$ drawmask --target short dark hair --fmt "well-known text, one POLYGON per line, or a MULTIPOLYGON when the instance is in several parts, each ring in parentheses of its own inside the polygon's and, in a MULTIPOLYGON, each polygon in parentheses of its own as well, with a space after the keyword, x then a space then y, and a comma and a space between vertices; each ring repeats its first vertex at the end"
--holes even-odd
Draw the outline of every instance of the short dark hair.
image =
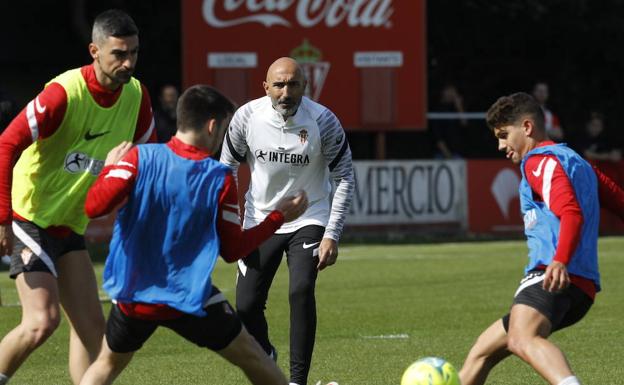
POLYGON ((111 9, 101 13, 95 18, 92 30, 92 42, 101 42, 111 36, 116 37, 125 37, 138 35, 139 31, 133 19, 126 13, 117 9, 111 9))
POLYGON ((215 119, 219 122, 226 118, 234 113, 235 107, 231 101, 214 88, 206 85, 195 85, 185 90, 179 99, 177 106, 177 129, 183 132, 191 130, 196 131, 201 131, 206 123, 210 119, 215 119))
POLYGON ((538 102, 529 94, 523 92, 519 92, 506 96, 500 97, 488 110, 486 116, 486 122, 491 130, 505 126, 514 124, 527 115, 533 119, 537 128, 544 131, 545 123, 544 113, 538 102))

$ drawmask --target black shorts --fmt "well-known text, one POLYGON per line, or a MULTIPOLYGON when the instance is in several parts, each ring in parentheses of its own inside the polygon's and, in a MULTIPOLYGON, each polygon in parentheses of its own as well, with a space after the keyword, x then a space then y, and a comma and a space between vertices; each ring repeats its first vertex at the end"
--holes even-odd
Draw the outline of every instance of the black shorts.
MULTIPOLYGON (((521 304, 529 306, 537 310, 547 318, 551 323, 551 332, 559 330, 572 325, 581 320, 589 310, 593 304, 593 300, 584 292, 576 286, 571 284, 565 289, 555 292, 548 292, 542 288, 545 271, 537 270, 528 273, 522 280, 513 300, 513 304, 521 304)), ((502 318, 505 330, 508 331, 510 314, 507 314, 502 318)))
POLYGON ((58 238, 48 234, 45 230, 31 222, 13 220, 12 227, 14 236, 14 246, 10 266, 10 277, 14 278, 21 273, 28 272, 48 272, 58 278, 56 266, 58 259, 64 255, 72 251, 86 250, 85 241, 83 236, 73 232, 69 236, 62 238, 58 238))
POLYGON ((216 351, 224 349, 238 336, 242 329, 242 324, 232 307, 218 290, 213 286, 213 298, 217 298, 218 302, 209 305, 205 308, 207 315, 203 317, 187 314, 182 315, 176 318, 167 320, 145 320, 129 317, 120 310, 118 305, 113 304, 107 323, 105 336, 110 349, 117 353, 126 353, 138 351, 159 326, 167 327, 194 344, 216 351))

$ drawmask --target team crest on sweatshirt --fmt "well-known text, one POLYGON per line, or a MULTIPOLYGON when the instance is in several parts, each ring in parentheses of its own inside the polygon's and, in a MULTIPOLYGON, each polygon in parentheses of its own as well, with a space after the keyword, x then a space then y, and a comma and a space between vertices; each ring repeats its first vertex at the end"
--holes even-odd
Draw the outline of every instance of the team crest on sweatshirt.
POLYGON ((305 144, 308 138, 308 131, 305 129, 301 129, 299 133, 299 137, 301 144, 305 144))

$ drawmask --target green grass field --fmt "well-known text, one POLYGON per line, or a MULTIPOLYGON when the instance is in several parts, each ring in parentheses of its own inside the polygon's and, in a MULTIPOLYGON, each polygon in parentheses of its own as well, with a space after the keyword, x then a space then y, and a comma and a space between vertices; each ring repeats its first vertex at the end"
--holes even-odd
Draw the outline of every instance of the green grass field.
MULTIPOLYGON (((398 385, 402 372, 412 361, 424 356, 442 356, 459 368, 469 348, 482 330, 508 310, 512 296, 522 275, 526 249, 523 241, 398 245, 342 245, 338 264, 320 273, 317 285, 318 327, 310 383, 336 381, 341 385, 398 385)), ((604 291, 598 295, 596 304, 582 322, 553 336, 553 340, 563 348, 584 385, 624 385, 624 370, 621 365, 624 357, 624 257, 624 236, 600 239, 600 260, 604 291)), ((117 384, 209 384, 230 385, 247 383, 241 373, 212 352, 195 347, 168 330, 160 329, 149 341, 118 380, 117 384)), ((10 384, 70 384, 66 366, 68 327, 66 321, 47 343, 33 354, 12 380, 10 384)), ((279 364, 286 372, 288 367, 288 340, 287 271, 283 263, 272 288, 267 312, 273 342, 280 352, 279 364)), ((493 371, 488 384, 513 385, 544 384, 543 380, 517 358, 511 357, 493 371)), ((219 263, 214 274, 215 283, 233 300, 236 266, 219 263)), ((0 335, 5 335, 20 319, 20 308, 15 306, 0 307, 0 335)), ((13 284, 4 272, 0 280, 4 305, 16 304, 17 298, 13 284)))

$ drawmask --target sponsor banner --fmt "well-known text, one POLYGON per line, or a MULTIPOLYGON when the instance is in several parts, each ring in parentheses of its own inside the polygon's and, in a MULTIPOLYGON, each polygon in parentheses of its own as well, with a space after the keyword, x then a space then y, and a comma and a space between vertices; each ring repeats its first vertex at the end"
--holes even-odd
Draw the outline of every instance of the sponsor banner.
POLYGON ((468 228, 470 232, 481 233, 522 232, 523 228, 522 218, 520 213, 519 196, 518 190, 521 177, 518 165, 515 165, 508 160, 467 160, 468 212, 468 228))
POLYGON ((465 160, 443 161, 424 161, 357 161, 353 163, 356 181, 353 200, 346 223, 350 225, 377 225, 459 223, 463 227, 466 222, 466 197, 465 193, 466 179, 465 160))
POLYGON ((425 0, 183 0, 182 5, 182 30, 183 82, 185 87, 199 83, 215 85, 240 104, 265 94, 262 86, 268 66, 276 59, 283 56, 292 56, 301 63, 308 80, 307 95, 330 108, 340 118, 345 129, 371 128, 371 123, 364 100, 370 95, 391 101, 379 107, 386 117, 376 129, 424 129, 426 125, 426 17, 425 0))

